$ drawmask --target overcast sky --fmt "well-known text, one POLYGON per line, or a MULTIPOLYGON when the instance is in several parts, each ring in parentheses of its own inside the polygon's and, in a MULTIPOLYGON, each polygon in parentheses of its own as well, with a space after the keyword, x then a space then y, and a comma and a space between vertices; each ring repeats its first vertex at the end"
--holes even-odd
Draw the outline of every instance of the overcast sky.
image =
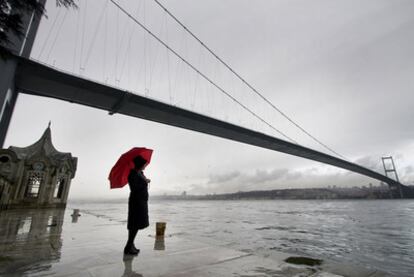
MULTIPOLYGON (((410 0, 363 0, 302 0, 276 1, 218 0, 202 1, 161 1, 170 10, 221 57, 276 105, 312 134, 350 160, 382 172, 381 156, 393 155, 401 179, 407 184, 414 184, 414 127, 412 123, 414 111, 414 32, 414 2, 410 0)), ((20 95, 5 144, 24 147, 39 139, 51 119, 53 143, 59 151, 68 152, 79 158, 76 176, 72 183, 70 198, 95 197, 122 197, 128 195, 128 189, 109 190, 108 173, 120 154, 135 146, 143 146, 155 149, 152 163, 147 169, 147 176, 152 179, 150 194, 179 193, 185 190, 190 194, 232 192, 242 190, 271 189, 295 187, 355 186, 379 183, 375 180, 329 166, 276 152, 139 119, 118 115, 110 116, 104 111, 50 99, 20 95)), ((90 0, 81 2, 79 11, 59 9, 49 0, 48 15, 42 22, 31 57, 62 69, 163 101, 277 136, 198 77, 147 35, 106 0, 90 0)), ((150 0, 118 1, 179 52, 249 107, 299 143, 318 150, 326 151, 295 129, 256 97, 213 59, 150 0)))

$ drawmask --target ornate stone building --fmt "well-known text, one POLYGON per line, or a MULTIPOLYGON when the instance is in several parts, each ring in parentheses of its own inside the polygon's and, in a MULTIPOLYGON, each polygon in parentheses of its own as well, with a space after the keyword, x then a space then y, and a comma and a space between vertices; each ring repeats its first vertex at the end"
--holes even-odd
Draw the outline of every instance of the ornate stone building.
POLYGON ((51 208, 55 207, 64 208, 66 205, 71 182, 75 175, 77 164, 77 157, 72 157, 71 153, 63 153, 56 150, 52 143, 50 124, 39 140, 30 146, 22 148, 11 146, 7 149, 0 149, 0 209, 17 208, 51 208))

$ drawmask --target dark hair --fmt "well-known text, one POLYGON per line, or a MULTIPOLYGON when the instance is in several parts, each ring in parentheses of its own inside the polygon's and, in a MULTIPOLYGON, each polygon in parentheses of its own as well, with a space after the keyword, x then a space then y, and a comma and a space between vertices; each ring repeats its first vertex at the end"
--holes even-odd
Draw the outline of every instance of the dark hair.
POLYGON ((140 156, 138 156, 134 158, 133 161, 136 169, 142 169, 143 167, 147 162, 145 159, 140 156))

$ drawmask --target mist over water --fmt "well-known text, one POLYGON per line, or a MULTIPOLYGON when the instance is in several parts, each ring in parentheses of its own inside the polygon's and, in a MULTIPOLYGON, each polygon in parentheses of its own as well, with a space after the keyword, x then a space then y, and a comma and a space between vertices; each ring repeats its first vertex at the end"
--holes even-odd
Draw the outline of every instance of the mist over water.
MULTIPOLYGON (((274 201, 268 200, 220 201, 153 201, 149 204, 151 226, 138 235, 150 235, 156 221, 167 221, 167 234, 179 235, 192 239, 225 245, 232 248, 270 257, 278 251, 286 252, 359 265, 385 271, 394 276, 411 276, 414 269, 414 200, 372 200, 320 201, 290 200, 274 201)), ((83 203, 71 202, 68 208, 80 208, 83 212, 106 218, 120 225, 120 233, 124 234, 126 227, 127 201, 119 203, 83 203)))

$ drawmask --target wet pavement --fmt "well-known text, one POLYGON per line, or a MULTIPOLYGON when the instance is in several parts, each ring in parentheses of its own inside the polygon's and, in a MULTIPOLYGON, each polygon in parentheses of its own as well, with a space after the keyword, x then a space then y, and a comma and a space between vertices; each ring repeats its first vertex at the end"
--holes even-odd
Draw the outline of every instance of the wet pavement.
POLYGON ((302 277, 306 276, 319 277, 352 276, 364 277, 387 276, 379 272, 349 265, 345 265, 323 260, 322 265, 298 265, 285 262, 287 258, 295 255, 280 253, 270 258, 232 249, 224 243, 206 243, 167 233, 165 239, 157 239, 152 235, 155 231, 153 226, 138 234, 135 245, 142 250, 137 256, 125 256, 122 252, 126 237, 126 224, 79 211, 81 216, 73 216, 72 210, 13 210, 0 212, 0 276, 164 276, 229 276, 240 277, 291 276, 302 277))

